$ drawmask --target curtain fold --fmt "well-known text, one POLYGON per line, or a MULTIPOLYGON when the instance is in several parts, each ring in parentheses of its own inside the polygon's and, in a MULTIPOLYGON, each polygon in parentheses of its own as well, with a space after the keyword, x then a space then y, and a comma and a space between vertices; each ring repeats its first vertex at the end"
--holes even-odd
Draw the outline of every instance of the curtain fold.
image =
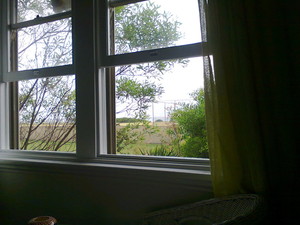
POLYGON ((253 5, 250 1, 247 7, 245 1, 228 0, 224 1, 220 0, 211 0, 207 3, 205 0, 200 2, 200 9, 205 15, 206 22, 202 17, 202 37, 207 43, 205 52, 211 53, 204 57, 205 83, 206 113, 210 159, 214 192, 216 196, 223 196, 232 194, 247 193, 264 193, 266 186, 264 158, 258 102, 257 87, 254 74, 256 72, 256 68, 260 68, 252 53, 253 48, 257 48, 256 42, 252 40, 248 33, 249 29, 248 23, 254 19, 258 15, 249 13, 253 5))

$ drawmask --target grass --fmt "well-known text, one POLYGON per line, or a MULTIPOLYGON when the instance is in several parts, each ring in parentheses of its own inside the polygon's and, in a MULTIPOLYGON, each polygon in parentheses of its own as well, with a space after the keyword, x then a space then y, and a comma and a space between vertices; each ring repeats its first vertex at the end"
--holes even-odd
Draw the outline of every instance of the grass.
MULTIPOLYGON (((158 144, 151 144, 139 143, 137 144, 131 144, 125 147, 121 152, 117 153, 117 154, 136 155, 157 155, 157 153, 155 154, 153 153, 157 152, 158 148, 159 147, 162 145, 158 144)), ((64 145, 57 151, 61 152, 76 152, 76 142, 69 142, 64 145)), ((43 143, 41 142, 43 141, 39 141, 29 144, 26 150, 42 150, 43 152, 43 149, 36 149, 36 146, 38 146, 43 143)), ((47 151, 52 151, 50 150, 44 150, 47 151)), ((20 144, 22 145, 22 141, 20 144)))
POLYGON ((156 149, 154 148, 160 145, 158 144, 151 144, 140 143, 136 144, 132 144, 127 146, 119 153, 117 154, 123 154, 138 155, 142 155, 142 152, 149 152, 154 149, 156 149))
MULTIPOLYGON (((142 155, 142 152, 151 152, 149 151, 156 149, 154 148, 160 145, 158 144, 150 144, 140 143, 138 144, 132 144, 127 146, 119 153, 118 154, 140 155, 142 155)), ((76 152, 76 142, 69 142, 64 145, 57 151, 61 152, 76 152)), ((41 142, 43 141, 36 141, 36 142, 29 144, 26 150, 44 150, 42 149, 36 149, 36 146, 38 146, 43 143, 41 142)), ((22 142, 19 144, 22 145, 22 142)), ((46 151, 50 151, 52 150, 48 150, 46 151)))
MULTIPOLYGON (((61 152, 76 152, 76 142, 67 142, 66 144, 61 147, 58 151, 61 152)), ((36 146, 42 145, 42 142, 44 141, 37 141, 28 145, 26 150, 43 150, 45 149, 36 149, 36 146)), ((22 146, 22 140, 20 143, 20 146, 22 146)), ((55 145, 55 143, 52 142, 51 144, 50 142, 50 146, 52 143, 55 145)), ((45 150, 47 151, 52 151, 50 150, 45 150)))
POLYGON ((133 144, 129 145, 119 153, 118 154, 140 155, 162 156, 182 157, 182 154, 172 148, 170 148, 167 146, 160 144, 148 144, 140 143, 138 144, 133 144))

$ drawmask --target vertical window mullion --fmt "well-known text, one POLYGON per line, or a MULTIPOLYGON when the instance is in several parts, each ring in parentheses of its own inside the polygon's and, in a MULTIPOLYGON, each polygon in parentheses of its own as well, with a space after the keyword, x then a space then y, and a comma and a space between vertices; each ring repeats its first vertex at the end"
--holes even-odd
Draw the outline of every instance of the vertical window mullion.
POLYGON ((8 4, 8 0, 4 0, 0 2, 1 3, 0 7, 1 11, 0 18, 0 25, 1 31, 0 29, 1 34, 0 41, 1 41, 0 46, 0 51, 1 49, 0 56, 1 61, 0 64, 0 70, 1 68, 0 75, 0 82, 1 82, 5 80, 5 73, 9 72, 8 71, 8 62, 9 56, 8 43, 8 20, 9 14, 8 10, 9 8, 8 4), (2 9, 6 9, 7 10, 2 10, 2 9))
MULTIPOLYGON (((19 120, 18 87, 18 82, 13 82, 9 84, 10 92, 10 119, 10 148, 13 149, 18 149, 19 147, 19 120)), ((10 61, 9 70, 12 71, 17 71, 18 67, 18 40, 17 36, 18 34, 17 30, 10 30, 10 61)), ((12 24, 16 23, 17 19, 17 1, 15 0, 16 1, 11 1, 10 10, 10 24, 12 24)))
POLYGON ((10 133, 9 124, 10 119, 9 112, 9 84, 7 83, 1 83, 0 81, 0 149, 9 149, 10 145, 9 140, 10 139, 9 134, 10 133))
POLYGON ((75 69, 76 81, 76 88, 77 104, 76 108, 77 122, 77 156, 80 158, 96 158, 98 146, 97 145, 97 137, 96 94, 97 76, 98 70, 96 66, 95 46, 94 27, 95 27, 94 20, 94 0, 88 0, 82 1, 72 0, 73 20, 72 19, 73 28, 73 55, 75 69))
POLYGON ((18 94, 18 82, 11 82, 13 83, 9 83, 9 105, 10 121, 9 119, 10 127, 10 148, 13 149, 19 149, 19 113, 18 94))
MULTIPOLYGON (((116 121, 115 114, 116 116, 115 94, 115 69, 116 68, 112 67, 106 69, 106 87, 108 87, 106 91, 107 99, 107 104, 106 102, 107 108, 107 134, 108 140, 107 153, 110 154, 116 154, 116 121)), ((108 15, 106 24, 107 28, 107 33, 106 37, 108 38, 107 45, 107 47, 106 45, 108 55, 114 54, 115 52, 115 40, 114 27, 115 15, 114 8, 107 8, 108 15)))
POLYGON ((116 115, 115 94, 115 68, 113 67, 111 68, 107 68, 106 71, 107 75, 106 76, 107 80, 106 81, 106 87, 110 87, 106 89, 107 107, 107 113, 106 111, 107 117, 107 124, 108 144, 107 148, 108 150, 107 154, 116 154, 116 120, 115 115, 116 115))
POLYGON ((0 18, 0 28, 1 26, 0 33, 0 149, 9 149, 9 135, 10 131, 9 126, 9 118, 10 120, 9 111, 9 83, 1 83, 4 79, 4 74, 8 70, 7 66, 8 58, 8 51, 7 47, 8 41, 8 32, 7 28, 8 20, 8 10, 1 10, 4 9, 8 9, 8 1, 0 1, 0 7, 1 11, 0 18))
POLYGON ((111 33, 111 29, 109 25, 109 21, 111 21, 113 15, 109 13, 108 1, 96 0, 96 29, 95 29, 97 40, 97 68, 99 68, 99 73, 98 78, 99 78, 97 94, 98 92, 98 107, 99 111, 98 115, 99 135, 99 144, 98 155, 105 154, 111 154, 115 153, 115 133, 114 126, 115 122, 114 115, 114 99, 112 96, 114 90, 112 88, 112 68, 100 67, 106 59, 110 51, 112 51, 111 46, 111 38, 113 34, 111 33))
POLYGON ((15 97, 17 92, 15 84, 6 83, 2 83, 5 79, 5 74, 11 69, 11 65, 10 65, 13 61, 12 57, 11 39, 13 32, 9 31, 8 24, 14 20, 14 16, 15 10, 14 6, 16 5, 14 1, 3 0, 5 1, 1 1, 1 9, 5 9, 1 11, 0 21, 1 31, 0 44, 0 50, 1 48, 0 57, 0 148, 5 149, 14 148, 18 148, 18 124, 16 120, 14 120, 16 114, 18 105, 16 100, 15 102, 15 97))

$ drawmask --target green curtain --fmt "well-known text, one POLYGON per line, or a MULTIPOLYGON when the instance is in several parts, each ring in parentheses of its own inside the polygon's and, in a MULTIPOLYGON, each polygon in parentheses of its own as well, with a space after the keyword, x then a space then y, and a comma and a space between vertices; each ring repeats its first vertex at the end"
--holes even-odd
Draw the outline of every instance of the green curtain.
POLYGON ((299 43, 300 37, 300 9, 297 3, 291 0, 280 1, 268 0, 199 0, 206 21, 202 17, 202 37, 207 44, 204 50, 207 54, 204 58, 205 80, 206 113, 212 178, 215 195, 220 196, 242 193, 262 193, 267 198, 270 224, 299 224, 299 217, 300 183, 298 179, 300 172, 299 133, 300 121, 299 117, 300 81, 300 47, 299 43))
POLYGON ((248 22, 255 19, 256 14, 251 14, 251 8, 246 8, 254 6, 249 0, 248 6, 246 1, 228 0, 210 0, 209 2, 201 1, 202 6, 201 10, 206 14, 206 25, 202 17, 202 34, 204 41, 207 41, 205 52, 211 53, 204 57, 205 73, 205 87, 207 124, 210 158, 214 192, 216 196, 223 196, 232 194, 249 193, 264 193, 266 186, 265 180, 264 157, 259 114, 258 98, 254 74, 255 68, 259 66, 252 51, 256 46, 249 34, 249 29, 248 22))

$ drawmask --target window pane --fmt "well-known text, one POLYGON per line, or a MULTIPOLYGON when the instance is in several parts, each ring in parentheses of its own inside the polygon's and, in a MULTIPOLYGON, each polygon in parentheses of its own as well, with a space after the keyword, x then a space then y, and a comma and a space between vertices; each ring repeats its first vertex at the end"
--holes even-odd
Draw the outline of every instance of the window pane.
POLYGON ((39 68, 58 66, 72 64, 72 40, 71 23, 71 19, 65 19, 52 22, 25 28, 18 30, 18 70, 25 70, 39 68))
POLYGON ((17 9, 17 21, 20 22, 31 20, 36 18, 37 17, 42 17, 51 15, 65 11, 67 11, 71 9, 71 0, 18 0, 17 9))
POLYGON ((117 154, 147 155, 189 157, 208 157, 208 151, 206 134, 204 106, 203 73, 202 58, 194 58, 192 59, 187 59, 168 61, 164 61, 135 65, 131 65, 116 67, 115 73, 116 81, 115 95, 116 97, 116 150, 117 154))
POLYGON ((183 4, 182 0, 150 0, 147 1, 116 7, 114 11, 115 12, 114 29, 115 43, 114 48, 115 54, 119 54, 159 48, 175 46, 201 42, 198 0, 186 0, 183 4))
POLYGON ((75 76, 62 76, 60 77, 54 77, 23 81, 19 81, 19 123, 20 149, 35 150, 58 151, 76 151, 76 131, 75 92, 75 76))

